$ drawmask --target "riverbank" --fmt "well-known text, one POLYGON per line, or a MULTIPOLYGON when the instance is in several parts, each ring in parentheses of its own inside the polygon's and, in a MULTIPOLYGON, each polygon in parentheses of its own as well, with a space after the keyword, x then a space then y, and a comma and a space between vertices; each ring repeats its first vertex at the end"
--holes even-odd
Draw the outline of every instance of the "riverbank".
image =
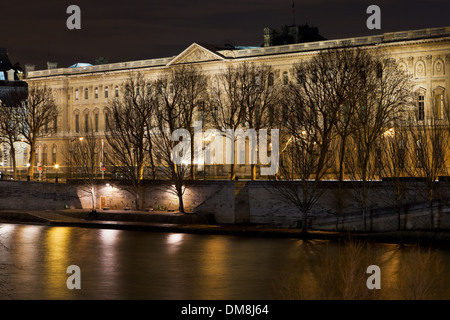
POLYGON ((122 210, 100 210, 97 217, 90 217, 90 210, 67 209, 65 210, 0 210, 0 223, 27 224, 53 226, 61 226, 91 228, 116 229, 155 232, 164 232, 210 234, 267 237, 276 237, 306 239, 311 240, 315 239, 339 241, 349 239, 358 239, 383 243, 410 244, 417 244, 444 247, 450 247, 450 230, 412 230, 377 232, 341 232, 321 230, 309 230, 306 236, 301 233, 301 229, 285 228, 276 228, 262 225, 236 224, 212 224, 205 219, 205 217, 192 214, 185 214, 161 212, 149 212, 122 210))

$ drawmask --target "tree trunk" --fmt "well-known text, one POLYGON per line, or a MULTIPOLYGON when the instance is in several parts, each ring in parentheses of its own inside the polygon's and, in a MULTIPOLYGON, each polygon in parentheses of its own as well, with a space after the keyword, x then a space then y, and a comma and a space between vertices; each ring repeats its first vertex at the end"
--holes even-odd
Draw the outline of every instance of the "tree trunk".
POLYGON ((339 176, 338 178, 339 182, 343 181, 344 177, 344 164, 346 145, 346 140, 344 139, 342 139, 341 146, 341 151, 339 157, 339 176))
POLYGON ((150 138, 149 141, 149 154, 151 167, 152 173, 152 179, 155 180, 156 180, 156 169, 152 153, 152 143, 150 138))
POLYGON ((140 200, 139 193, 139 187, 136 191, 135 196, 135 204, 136 210, 140 210, 140 206, 139 204, 140 200))
POLYGON ((16 164, 15 149, 12 141, 10 151, 12 163, 13 169, 13 177, 15 181, 17 178, 17 168, 16 164))
POLYGON ((91 189, 91 194, 92 206, 92 210, 95 210, 95 190, 93 186, 91 189))
POLYGON ((305 235, 307 234, 307 210, 303 210, 302 217, 302 234, 305 235))
POLYGON ((36 145, 33 143, 31 144, 30 145, 30 154, 28 171, 28 175, 31 181, 32 180, 33 180, 34 169, 35 161, 35 157, 36 151, 34 146, 36 145))
POLYGON ((235 180, 236 175, 235 174, 235 164, 233 163, 229 166, 231 166, 230 168, 230 172, 231 180, 235 180))
POLYGON ((181 213, 185 213, 184 208, 183 200, 183 196, 181 190, 180 191, 177 187, 177 192, 179 203, 179 212, 181 213))
POLYGON ((434 229, 434 219, 433 204, 432 200, 429 201, 430 213, 430 228, 433 229, 434 229))

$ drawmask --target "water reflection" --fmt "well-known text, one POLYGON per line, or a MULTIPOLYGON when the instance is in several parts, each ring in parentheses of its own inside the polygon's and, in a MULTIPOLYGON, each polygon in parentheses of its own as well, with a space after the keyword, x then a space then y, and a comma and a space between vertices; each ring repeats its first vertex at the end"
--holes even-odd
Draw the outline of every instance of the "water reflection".
POLYGON ((340 244, 320 240, 304 242, 296 239, 274 239, 192 234, 137 232, 119 230, 34 226, 6 224, 0 226, 0 240, 7 247, 0 249, 1 262, 6 268, 0 270, 0 278, 8 281, 8 294, 0 293, 1 299, 232 299, 445 299, 449 297, 450 280, 446 271, 450 263, 450 254, 448 250, 428 250, 412 246, 400 247, 394 245, 346 243, 340 244), (369 291, 365 285, 367 277, 366 268, 372 264, 380 265, 382 290, 369 291), (81 268, 81 290, 70 290, 66 287, 67 267, 73 264, 81 268))

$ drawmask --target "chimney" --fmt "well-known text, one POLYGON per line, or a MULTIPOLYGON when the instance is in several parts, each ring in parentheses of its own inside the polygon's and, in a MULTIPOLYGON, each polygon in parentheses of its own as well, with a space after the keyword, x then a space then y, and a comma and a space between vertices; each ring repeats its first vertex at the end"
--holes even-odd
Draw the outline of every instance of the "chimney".
POLYGON ((14 75, 15 71, 12 69, 10 69, 6 71, 7 77, 7 79, 5 80, 10 81, 14 81, 15 79, 14 80, 14 75))
POLYGON ((25 78, 29 77, 28 76, 28 73, 34 71, 35 69, 35 65, 31 64, 25 64, 25 78))
POLYGON ((47 65, 48 69, 56 69, 57 67, 57 62, 47 62, 47 65))
POLYGON ((267 27, 265 28, 264 29, 264 47, 269 47, 273 45, 273 35, 274 31, 267 27))

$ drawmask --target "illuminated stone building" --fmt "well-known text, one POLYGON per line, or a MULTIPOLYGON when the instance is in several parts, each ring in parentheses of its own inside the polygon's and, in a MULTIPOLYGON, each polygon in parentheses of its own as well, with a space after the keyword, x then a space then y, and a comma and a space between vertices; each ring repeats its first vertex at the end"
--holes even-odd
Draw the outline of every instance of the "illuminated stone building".
POLYGON ((175 65, 188 64, 196 64, 205 74, 212 75, 222 72, 228 65, 244 62, 264 63, 273 67, 275 78, 285 83, 294 78, 294 64, 315 55, 318 50, 335 47, 354 46, 385 49, 397 60, 401 68, 408 71, 414 80, 417 94, 417 113, 419 120, 424 121, 432 117, 433 111, 442 116, 444 103, 449 100, 450 76, 450 27, 436 28, 387 33, 370 36, 280 45, 273 45, 240 49, 230 49, 220 50, 194 43, 177 55, 169 57, 95 65, 77 65, 67 68, 31 71, 27 73, 26 81, 31 85, 48 85, 55 91, 57 103, 61 110, 57 124, 57 132, 53 135, 42 139, 41 161, 45 166, 50 167, 57 163, 61 165, 64 161, 61 151, 63 146, 63 139, 80 136, 87 126, 92 124, 94 130, 100 137, 104 131, 108 100, 120 94, 120 88, 128 76, 130 71, 140 71, 148 80, 155 80, 175 65))

